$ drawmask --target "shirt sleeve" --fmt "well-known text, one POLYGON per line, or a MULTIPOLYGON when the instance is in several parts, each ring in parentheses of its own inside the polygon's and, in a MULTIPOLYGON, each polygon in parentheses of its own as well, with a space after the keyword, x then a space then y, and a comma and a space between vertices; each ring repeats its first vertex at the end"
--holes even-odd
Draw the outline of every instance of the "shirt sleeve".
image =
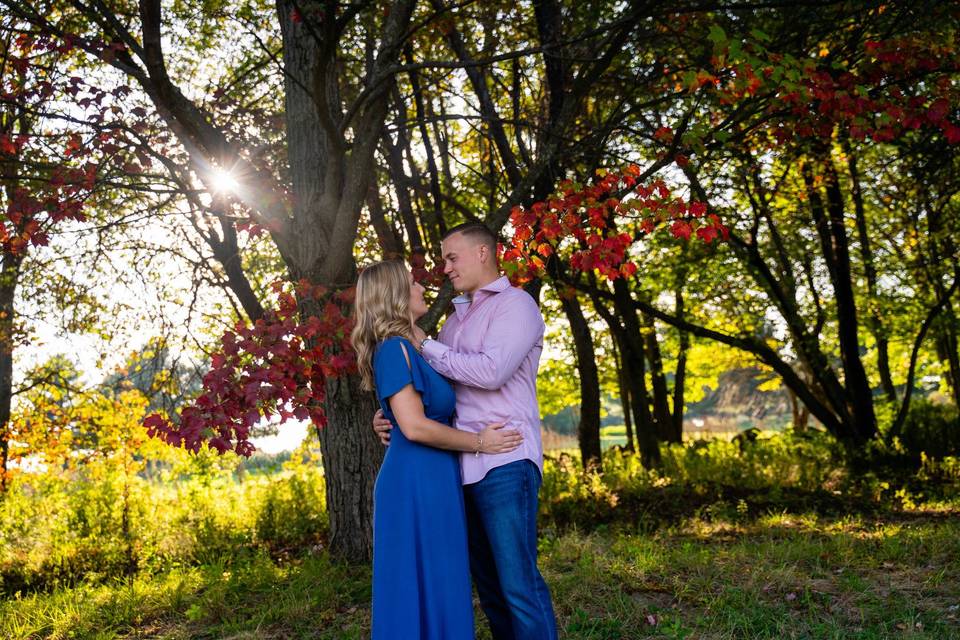
POLYGON ((499 389, 512 377, 532 349, 543 341, 544 321, 536 304, 530 296, 524 293, 500 302, 481 340, 481 349, 474 353, 459 352, 436 340, 429 340, 423 345, 422 353, 426 361, 441 375, 466 385, 491 390, 499 389))
POLYGON ((415 359, 416 352, 407 340, 400 338, 388 338, 378 347, 373 360, 374 380, 378 398, 385 409, 389 407, 389 398, 411 383, 422 396, 426 389, 422 374, 415 359))

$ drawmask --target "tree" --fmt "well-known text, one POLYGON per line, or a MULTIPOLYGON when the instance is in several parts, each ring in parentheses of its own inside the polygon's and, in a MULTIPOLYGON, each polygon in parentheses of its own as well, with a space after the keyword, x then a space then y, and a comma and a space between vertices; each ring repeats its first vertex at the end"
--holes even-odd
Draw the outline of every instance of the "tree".
POLYGON ((109 179, 112 166, 122 154, 111 146, 111 132, 74 123, 63 117, 51 119, 48 112, 57 91, 81 92, 84 84, 79 79, 66 77, 57 65, 66 49, 49 39, 29 32, 23 24, 8 16, 0 22, 0 194, 0 494, 4 490, 9 469, 11 433, 11 405, 16 391, 13 385, 14 352, 25 343, 29 333, 16 304, 22 293, 23 269, 30 252, 48 244, 50 235, 72 221, 80 222, 86 219, 84 208, 102 181, 109 179))
MULTIPOLYGON (((345 558, 365 558, 369 552, 372 484, 382 452, 368 425, 373 404, 351 375, 345 340, 360 220, 370 196, 373 161, 390 105, 389 97, 398 72, 432 68, 465 68, 504 165, 515 167, 505 130, 479 64, 448 18, 452 10, 440 3, 411 23, 415 3, 399 0, 382 9, 369 5, 340 5, 330 2, 280 3, 273 11, 260 4, 224 7, 211 16, 213 23, 242 25, 249 41, 264 52, 282 80, 285 135, 264 146, 256 137, 269 131, 268 123, 248 108, 220 100, 227 90, 203 100, 204 90, 188 91, 199 52, 209 46, 216 32, 197 23, 199 39, 164 30, 164 15, 175 24, 195 26, 197 16, 177 6, 164 10, 158 1, 143 0, 135 6, 55 4, 56 11, 36 3, 3 2, 11 13, 77 53, 82 63, 105 73, 109 66, 142 95, 177 140, 160 147, 189 158, 191 171, 209 188, 226 171, 240 183, 228 208, 207 213, 226 224, 210 245, 229 273, 232 250, 218 251, 218 243, 228 242, 234 220, 252 233, 266 230, 283 262, 295 297, 298 320, 291 319, 286 296, 271 317, 225 335, 200 399, 219 398, 229 384, 246 389, 229 404, 197 404, 175 424, 159 416, 150 420, 153 431, 194 448, 205 438, 216 446, 248 454, 250 427, 266 413, 311 414, 320 430, 326 472, 333 552, 345 558), (397 65, 411 36, 442 20, 447 21, 440 31, 456 60, 397 65), (303 340, 293 357, 282 344, 293 331, 303 340), (295 393, 272 384, 274 379, 293 380, 307 393, 295 393), (315 350, 319 327, 339 321, 325 337, 334 337, 315 350), (183 48, 164 51, 165 37, 183 48), (318 360, 307 363, 304 352, 318 360)), ((582 100, 645 14, 643 6, 627 6, 624 16, 598 29, 592 23, 590 37, 601 44, 599 56, 584 63, 562 96, 564 108, 552 110, 554 126, 528 171, 509 170, 511 193, 487 219, 497 229, 508 219, 510 202, 524 199, 554 161, 565 125, 574 119, 582 100)), ((556 24, 556 7, 545 3, 542 7, 541 24, 556 24)), ((236 80, 260 68, 251 63, 236 80)), ((447 302, 437 303, 433 323, 447 302)), ((248 299, 232 284, 238 300, 248 299)), ((531 53, 508 54, 505 59, 517 58, 531 53)), ((258 316, 244 305, 249 318, 258 316)), ((185 198, 192 184, 185 180, 185 198)))
MULTIPOLYGON (((637 270, 626 257, 634 241, 657 225, 656 216, 639 226, 622 199, 607 211, 597 205, 574 208, 575 219, 601 228, 590 246, 564 243, 576 223, 562 224, 557 232, 547 230, 556 215, 549 201, 520 213, 515 222, 525 255, 552 255, 569 246, 570 284, 611 305, 610 319, 619 320, 629 349, 642 354, 636 338, 645 314, 695 336, 713 339, 749 352, 774 369, 821 423, 854 449, 877 433, 871 386, 864 363, 851 240, 847 231, 848 199, 830 136, 835 133, 880 145, 917 135, 939 135, 948 145, 960 141, 960 132, 946 114, 956 97, 946 76, 957 66, 948 31, 908 10, 892 16, 875 13, 853 39, 829 26, 827 14, 814 19, 800 32, 766 17, 750 24, 726 19, 723 14, 687 23, 687 37, 700 32, 711 45, 709 65, 693 50, 677 58, 667 80, 695 95, 660 113, 680 123, 675 127, 660 125, 654 117, 641 121, 648 136, 687 178, 693 198, 732 222, 729 249, 763 295, 751 292, 761 319, 769 308, 781 316, 798 363, 775 350, 761 332, 727 333, 661 310, 638 286, 637 270), (822 336, 828 326, 839 356, 839 371, 822 336), (755 30, 746 40, 727 36, 725 29, 755 30), (597 276, 614 279, 611 289, 596 286, 597 276), (897 28, 906 33, 925 29, 923 37, 891 35, 897 28), (777 30, 772 37, 757 28, 758 23, 777 30), (800 201, 806 211, 783 205, 800 201), (734 191, 732 204, 719 195, 734 191), (723 167, 734 167, 732 181, 723 167), (814 320, 806 320, 809 302, 814 320), (879 31, 889 40, 874 40, 879 31)), ((945 281, 925 317, 937 317, 956 287, 945 281)), ((687 220, 675 215, 671 227, 677 236, 691 235, 687 220)), ((851 19, 840 9, 828 19, 842 24, 851 19)), ((929 322, 925 319, 913 342, 918 349, 929 322)), ((721 289, 733 292, 729 282, 721 289)))

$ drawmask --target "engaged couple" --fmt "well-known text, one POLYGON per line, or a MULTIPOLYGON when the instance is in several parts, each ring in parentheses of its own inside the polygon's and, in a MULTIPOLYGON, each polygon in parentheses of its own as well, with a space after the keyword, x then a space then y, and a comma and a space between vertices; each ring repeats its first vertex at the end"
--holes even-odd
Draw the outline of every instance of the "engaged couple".
POLYGON ((499 273, 495 235, 481 223, 467 223, 451 229, 441 242, 445 273, 460 295, 453 300, 454 310, 433 340, 414 324, 427 310, 422 288, 401 261, 385 261, 366 268, 358 279, 353 340, 364 385, 375 390, 381 407, 372 425, 388 448, 375 488, 372 638, 457 640, 474 637, 471 574, 495 639, 538 640, 558 637, 549 590, 537 567, 537 508, 543 457, 535 379, 543 344, 544 322, 534 299, 499 273))

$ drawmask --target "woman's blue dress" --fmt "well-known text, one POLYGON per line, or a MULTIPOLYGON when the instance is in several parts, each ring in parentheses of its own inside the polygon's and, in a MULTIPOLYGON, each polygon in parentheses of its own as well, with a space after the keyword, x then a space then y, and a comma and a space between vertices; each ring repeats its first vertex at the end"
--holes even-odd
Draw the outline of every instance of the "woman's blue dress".
POLYGON ((378 346, 373 359, 373 370, 378 399, 385 415, 393 424, 390 445, 376 481, 374 500, 374 538, 372 624, 372 640, 395 639, 461 640, 474 638, 472 598, 459 454, 412 442, 403 435, 390 409, 389 398, 410 383, 421 394, 426 417, 450 426, 455 407, 455 395, 450 383, 430 367, 406 339, 392 336, 378 346), (400 345, 405 347, 410 362, 409 366, 400 345))

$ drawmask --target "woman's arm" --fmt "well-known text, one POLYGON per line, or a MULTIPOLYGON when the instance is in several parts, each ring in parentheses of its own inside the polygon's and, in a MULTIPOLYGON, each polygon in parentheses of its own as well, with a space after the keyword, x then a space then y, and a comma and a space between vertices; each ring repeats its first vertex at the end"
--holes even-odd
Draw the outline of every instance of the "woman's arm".
POLYGON ((513 451, 522 444, 522 436, 518 430, 505 430, 503 423, 491 424, 478 434, 465 432, 434 421, 425 416, 421 398, 412 384, 408 384, 389 398, 390 407, 400 429, 408 440, 433 447, 455 451, 495 454, 513 451))

